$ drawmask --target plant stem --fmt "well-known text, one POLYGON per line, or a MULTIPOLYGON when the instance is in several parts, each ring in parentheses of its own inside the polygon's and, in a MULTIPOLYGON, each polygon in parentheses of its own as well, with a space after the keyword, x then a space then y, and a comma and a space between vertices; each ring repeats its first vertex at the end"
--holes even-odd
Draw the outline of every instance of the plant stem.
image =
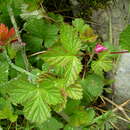
MULTIPOLYGON (((102 96, 101 97, 103 98, 108 102, 115 106, 117 109, 118 110, 120 110, 125 117, 126 119, 130 121, 130 118, 124 110, 124 108, 120 105, 118 105, 111 100, 106 97, 102 96)), ((129 100, 127 101, 125 102, 127 103, 123 103, 123 106, 125 104, 125 106, 128 102, 129 103, 130 100, 129 100)), ((114 108, 114 110, 115 110, 115 109, 114 108)))
POLYGON ((16 70, 29 76, 33 78, 37 78, 35 77, 37 76, 27 71, 22 68, 17 66, 13 63, 12 62, 9 57, 7 53, 6 48, 4 48, 4 52, 3 50, 4 56, 5 56, 7 61, 10 66, 16 70))
POLYGON ((113 127, 114 128, 116 129, 114 130, 120 130, 115 124, 110 121, 110 123, 113 127))
POLYGON ((14 15, 13 10, 9 5, 8 7, 8 12, 12 23, 16 33, 16 37, 17 37, 19 43, 21 44, 22 48, 21 52, 24 62, 26 70, 30 71, 29 70, 29 65, 27 57, 25 52, 25 48, 26 47, 22 46, 22 39, 21 39, 17 25, 14 15))
MULTIPOLYGON (((129 104, 127 103, 130 103, 130 99, 126 101, 120 105, 118 106, 123 107, 129 104)), ((112 110, 114 111, 113 112, 117 111, 119 109, 116 108, 112 110)))
POLYGON ((123 51, 117 52, 110 52, 110 54, 118 54, 129 53, 129 51, 127 50, 123 51))
POLYGON ((37 52, 30 55, 27 56, 30 57, 42 54, 46 53, 48 51, 39 51, 41 52, 37 52))
POLYGON ((117 118, 124 121, 128 123, 130 123, 130 121, 119 116, 117 116, 117 118))
POLYGON ((90 58, 86 64, 85 62, 85 69, 84 70, 82 79, 84 79, 86 75, 86 69, 90 63, 93 59, 93 57, 95 53, 96 52, 92 51, 92 55, 91 53, 90 58))
POLYGON ((88 62, 87 63, 87 68, 88 66, 93 59, 94 53, 95 55, 94 50, 90 56, 90 58, 88 62))
POLYGON ((69 118, 68 115, 67 115, 63 112, 55 112, 62 117, 66 122, 69 122, 69 118))

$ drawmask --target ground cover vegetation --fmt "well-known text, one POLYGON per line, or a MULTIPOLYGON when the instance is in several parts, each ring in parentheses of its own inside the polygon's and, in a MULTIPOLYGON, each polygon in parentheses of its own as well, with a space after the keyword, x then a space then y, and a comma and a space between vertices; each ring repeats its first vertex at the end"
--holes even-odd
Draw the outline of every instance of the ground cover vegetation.
MULTIPOLYGON (((117 108, 110 110, 105 109, 106 102, 111 103, 111 100, 104 96, 108 93, 112 93, 110 85, 114 82, 106 76, 106 73, 111 71, 114 67, 113 59, 117 58, 119 52, 123 48, 129 50, 128 42, 129 26, 121 35, 121 46, 115 48, 114 46, 107 42, 102 42, 90 25, 88 24, 81 18, 68 19, 64 17, 65 13, 56 13, 50 10, 51 4, 54 2, 39 0, 0 0, 0 128, 4 130, 61 130, 59 129, 68 130, 109 130, 116 127, 115 123, 118 118, 123 119, 116 114, 117 108), (46 3, 50 2, 50 4, 46 3)), ((100 4, 101 8, 103 4, 97 1, 100 4)))

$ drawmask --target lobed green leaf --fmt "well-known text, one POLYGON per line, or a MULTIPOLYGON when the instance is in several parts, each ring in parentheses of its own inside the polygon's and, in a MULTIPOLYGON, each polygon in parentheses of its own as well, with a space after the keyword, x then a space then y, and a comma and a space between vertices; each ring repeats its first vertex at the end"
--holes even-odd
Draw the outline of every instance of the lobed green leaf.
POLYGON ((82 99, 83 92, 81 91, 83 91, 82 87, 78 84, 73 84, 75 85, 72 85, 66 88, 66 90, 67 94, 70 98, 75 99, 77 100, 82 99))
POLYGON ((78 32, 71 26, 67 24, 63 24, 61 27, 60 32, 60 40, 63 46, 67 51, 69 54, 76 55, 80 49, 81 47, 81 43, 80 39, 78 35, 78 32))
POLYGON ((130 41, 130 37, 129 39, 130 35, 130 25, 128 25, 123 31, 122 33, 121 31, 120 38, 120 45, 122 49, 125 49, 130 51, 130 43, 129 45, 130 41))
POLYGON ((51 24, 51 23, 44 21, 46 20, 40 19, 31 19, 29 20, 25 23, 24 28, 29 34, 35 37, 37 37, 41 39, 43 39, 45 47, 49 48, 50 47, 56 42, 57 38, 58 28, 55 24, 51 24))

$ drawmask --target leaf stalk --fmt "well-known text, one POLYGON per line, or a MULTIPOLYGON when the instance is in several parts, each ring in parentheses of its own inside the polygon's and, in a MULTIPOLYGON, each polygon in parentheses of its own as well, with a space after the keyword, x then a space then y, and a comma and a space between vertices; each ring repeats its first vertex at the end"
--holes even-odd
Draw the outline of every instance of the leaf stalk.
POLYGON ((22 48, 21 53, 23 58, 26 70, 30 71, 29 70, 29 65, 27 57, 25 52, 25 48, 26 47, 22 46, 22 39, 21 39, 19 31, 17 25, 14 15, 13 10, 9 4, 8 8, 8 12, 12 23, 16 33, 16 38, 17 36, 18 42, 21 44, 22 48))
POLYGON ((36 78, 36 75, 33 74, 18 66, 13 63, 12 62, 10 58, 7 53, 6 49, 5 47, 3 52, 6 59, 9 65, 16 70, 20 72, 29 76, 33 78, 36 78))

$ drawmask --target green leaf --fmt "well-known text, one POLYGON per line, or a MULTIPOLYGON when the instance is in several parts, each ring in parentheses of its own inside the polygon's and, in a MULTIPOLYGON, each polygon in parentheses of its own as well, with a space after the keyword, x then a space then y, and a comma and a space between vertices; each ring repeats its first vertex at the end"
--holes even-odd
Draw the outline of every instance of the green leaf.
POLYGON ((76 126, 77 127, 81 125, 86 124, 87 117, 87 113, 84 111, 78 111, 77 113, 73 114, 70 118, 70 123, 72 126, 76 126))
POLYGON ((66 126, 65 124, 64 130, 79 130, 79 127, 73 127, 67 124, 66 126))
POLYGON ((9 72, 9 68, 10 70, 9 65, 4 56, 3 53, 0 53, 0 94, 4 94, 3 95, 5 94, 6 96, 6 91, 5 87, 6 89, 6 83, 8 82, 9 72))
POLYGON ((54 47, 56 48, 52 48, 51 50, 48 50, 45 54, 41 55, 41 58, 51 65, 54 66, 60 66, 64 67, 65 66, 70 62, 72 56, 73 57, 75 56, 70 55, 67 53, 66 52, 62 47, 54 47))
MULTIPOLYGON (((43 16, 43 7, 42 9, 38 9, 37 7, 30 11, 29 9, 30 7, 29 6, 29 2, 28 4, 24 3, 25 4, 22 4, 21 8, 21 12, 20 17, 24 20, 26 20, 34 18, 39 19, 43 18, 44 14, 43 16)), ((36 4, 33 5, 38 6, 36 4)), ((32 7, 32 6, 31 5, 31 7, 32 7)))
POLYGON ((59 47, 56 47, 48 51, 45 54, 41 55, 41 58, 51 65, 58 67, 63 67, 65 70, 63 78, 64 78, 67 86, 70 86, 68 85, 73 84, 78 77, 79 73, 81 72, 82 66, 80 60, 75 56, 71 55, 67 53, 66 52, 63 48, 59 47))
MULTIPOLYGON (((20 67, 25 68, 25 65, 23 57, 21 53, 21 51, 18 51, 16 56, 15 59, 15 64, 20 67)), ((18 72, 17 71, 17 73, 18 73, 18 72)))
POLYGON ((23 37, 24 41, 26 44, 27 51, 28 50, 32 52, 37 52, 41 50, 42 48, 43 39, 30 35, 24 35, 23 37))
POLYGON ((64 21, 64 17, 62 15, 53 13, 51 12, 52 13, 48 13, 49 18, 50 17, 58 23, 63 23, 64 21))
POLYGON ((13 113, 13 109, 10 103, 7 99, 5 100, 4 98, 0 98, 0 119, 8 119, 12 122, 15 122, 17 119, 17 115, 14 115, 13 113))
POLYGON ((82 100, 75 100, 69 99, 67 102, 65 110, 64 110, 67 115, 71 115, 76 112, 74 111, 78 111, 76 110, 79 109, 81 101, 82 100))
POLYGON ((31 11, 35 10, 39 8, 40 2, 41 4, 43 0, 24 0, 25 3, 29 5, 28 8, 29 11, 31 11))
POLYGON ((107 53, 102 54, 104 53, 102 53, 99 57, 98 60, 94 61, 92 61, 91 66, 92 70, 97 74, 99 75, 103 75, 103 71, 107 72, 111 70, 113 65, 112 62, 112 60, 108 57, 111 56, 107 53))
POLYGON ((63 78, 65 79, 67 87, 68 86, 72 84, 73 84, 78 77, 79 73, 80 73, 82 68, 81 61, 75 56, 78 52, 79 51, 81 46, 81 42, 78 36, 78 34, 72 26, 65 24, 64 23, 61 27, 60 34, 60 39, 62 46, 56 46, 51 49, 41 56, 41 58, 47 62, 49 64, 56 67, 63 67, 65 71, 64 70, 64 74, 63 78))
POLYGON ((26 80, 21 78, 22 77, 17 77, 19 78, 11 79, 13 80, 9 81, 8 86, 7 92, 8 92, 11 97, 11 98, 13 102, 23 104, 27 102, 34 96, 36 91, 34 90, 37 90, 37 87, 34 85, 30 83, 26 80))
POLYGON ((83 110, 85 109, 81 110, 83 109, 77 111, 71 116, 70 117, 70 123, 72 126, 76 126, 77 127, 81 125, 90 125, 93 121, 95 114, 94 110, 92 109, 83 110))
POLYGON ((78 84, 73 85, 69 86, 66 88, 66 90, 67 94, 70 98, 75 99, 77 100, 82 99, 82 95, 83 95, 82 91, 83 91, 82 87, 78 84))
POLYGON ((0 9, 2 13, 2 15, 6 16, 4 15, 8 16, 8 13, 7 6, 10 4, 13 9, 14 15, 19 15, 21 11, 20 6, 21 8, 21 4, 23 4, 24 0, 16 0, 18 1, 14 0, 3 0, 5 1, 1 0, 0 1, 0 9))
POLYGON ((80 39, 78 35, 78 32, 71 26, 67 24, 63 24, 61 27, 60 32, 60 39, 63 46, 67 51, 68 53, 73 55, 78 54, 76 53, 80 50, 81 46, 81 42, 80 39))
POLYGON ((12 44, 9 44, 7 47, 9 57, 12 59, 14 59, 16 55, 17 51, 13 46, 12 44))
POLYGON ((85 78, 87 79, 82 80, 81 83, 83 87, 83 91, 84 95, 82 96, 85 98, 82 98, 86 101, 84 102, 88 104, 93 101, 99 96, 100 96, 103 90, 104 83, 102 77, 98 76, 99 75, 91 74, 93 75, 89 75, 85 78))
POLYGON ((116 115, 114 115, 116 114, 111 111, 107 111, 107 112, 103 114, 100 116, 96 117, 93 121, 93 123, 96 123, 97 125, 97 127, 102 128, 108 130, 110 130, 112 127, 113 129, 113 127, 110 122, 115 123, 116 123, 117 119, 116 115))
POLYGON ((130 41, 130 37, 129 39, 130 35, 130 25, 128 25, 127 28, 126 27, 120 35, 120 45, 122 49, 125 49, 130 51, 130 43, 129 45, 130 41))
POLYGON ((87 29, 89 28, 89 25, 85 24, 84 20, 81 18, 77 18, 73 20, 72 23, 73 25, 77 30, 78 31, 81 33, 82 33, 87 29))
POLYGON ((61 95, 59 86, 57 86, 55 82, 52 81, 56 79, 50 79, 52 80, 43 81, 43 82, 39 84, 39 87, 43 89, 40 90, 43 96, 43 100, 44 100, 49 104, 55 105, 62 102, 63 100, 61 95))
POLYGON ((30 83, 25 79, 20 78, 16 78, 16 79, 11 80, 8 85, 9 90, 8 91, 13 101, 17 102, 15 103, 19 103, 23 104, 30 100, 37 92, 38 91, 41 96, 43 100, 49 104, 51 104, 55 105, 62 102, 62 97, 60 93, 60 89, 58 85, 57 87, 56 84, 53 80, 53 79, 48 80, 44 80, 41 82, 37 84, 34 84, 30 83))
POLYGON ((70 60, 69 64, 67 65, 65 75, 64 76, 66 83, 68 86, 74 83, 74 82, 78 77, 78 76, 82 69, 82 65, 80 61, 77 57, 71 57, 70 60))
POLYGON ((26 102, 24 105, 24 114, 26 118, 32 122, 36 122, 36 123, 40 124, 47 120, 47 119, 51 117, 50 110, 49 106, 44 102, 41 94, 40 91, 36 90, 38 91, 35 91, 35 95, 33 95, 33 97, 29 100, 31 101, 26 102))
POLYGON ((95 35, 94 31, 89 25, 85 24, 84 20, 80 18, 77 18, 73 21, 72 22, 73 25, 80 34, 78 35, 80 35, 80 39, 84 42, 91 42, 91 43, 96 41, 97 37, 97 35, 95 35))
POLYGON ((6 82, 8 81, 8 80, 9 66, 2 54, 0 56, 0 73, 1 71, 0 76, 0 85, 1 85, 6 82))
POLYGON ((44 21, 46 20, 40 19, 33 19, 29 20, 25 23, 24 28, 29 34, 35 37, 37 37, 41 39, 43 39, 45 47, 49 48, 50 47, 56 42, 57 38, 58 29, 56 25, 55 24, 51 24, 51 23, 44 21))
POLYGON ((49 104, 55 105, 61 103, 62 101, 63 100, 61 95, 59 86, 56 86, 56 84, 55 79, 45 79, 41 82, 39 83, 33 84, 28 81, 27 81, 26 77, 24 78, 19 77, 19 78, 14 79, 9 82, 7 91, 9 94, 11 98, 14 103, 19 103, 23 105, 24 107, 24 113, 27 119, 28 119, 33 122, 36 122, 41 123, 48 119, 50 116, 50 109, 48 105, 49 104))
POLYGON ((51 118, 45 122, 39 127, 40 129, 49 130, 58 130, 62 128, 63 128, 63 124, 55 119, 56 118, 51 118))
POLYGON ((66 107, 67 99, 67 98, 65 97, 62 103, 58 104, 55 106, 54 105, 54 109, 56 112, 60 112, 66 107))
POLYGON ((95 112, 92 108, 88 108, 86 111, 87 113, 87 117, 86 124, 84 124, 88 126, 92 124, 95 116, 95 112))

